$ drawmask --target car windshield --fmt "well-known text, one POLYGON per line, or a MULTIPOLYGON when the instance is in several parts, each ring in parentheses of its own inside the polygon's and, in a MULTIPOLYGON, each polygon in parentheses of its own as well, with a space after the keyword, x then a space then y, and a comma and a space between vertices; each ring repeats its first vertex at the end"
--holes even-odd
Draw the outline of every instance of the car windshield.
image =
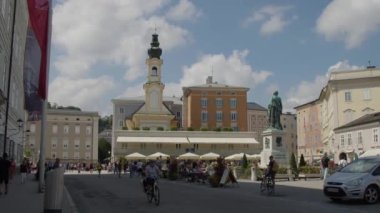
POLYGON ((367 173, 371 171, 376 165, 380 163, 380 158, 371 158, 369 159, 360 159, 353 162, 349 164, 345 167, 340 170, 339 172, 348 173, 367 173))

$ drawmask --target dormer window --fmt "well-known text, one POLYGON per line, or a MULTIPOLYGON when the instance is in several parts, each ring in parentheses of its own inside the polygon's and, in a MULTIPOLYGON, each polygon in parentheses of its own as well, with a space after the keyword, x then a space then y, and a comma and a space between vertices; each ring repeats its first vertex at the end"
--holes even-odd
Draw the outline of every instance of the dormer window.
POLYGON ((153 76, 157 76, 157 69, 158 68, 154 67, 153 66, 151 75, 153 76))

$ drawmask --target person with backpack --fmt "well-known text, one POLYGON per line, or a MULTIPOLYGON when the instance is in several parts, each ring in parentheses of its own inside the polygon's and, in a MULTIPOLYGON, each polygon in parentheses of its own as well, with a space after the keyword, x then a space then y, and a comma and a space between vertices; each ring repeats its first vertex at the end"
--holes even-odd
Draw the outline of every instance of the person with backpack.
POLYGON ((324 153, 324 155, 321 160, 322 169, 323 173, 323 180, 325 180, 327 178, 328 172, 329 160, 330 162, 329 156, 328 158, 327 153, 324 153))

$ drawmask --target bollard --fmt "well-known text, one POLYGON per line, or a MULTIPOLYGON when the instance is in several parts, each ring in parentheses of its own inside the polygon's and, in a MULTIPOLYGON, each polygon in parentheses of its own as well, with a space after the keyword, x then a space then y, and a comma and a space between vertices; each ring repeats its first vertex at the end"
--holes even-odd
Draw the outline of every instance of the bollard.
POLYGON ((45 194, 44 199, 44 213, 61 213, 62 211, 63 186, 64 186, 64 167, 60 167, 52 170, 47 173, 47 177, 45 182, 46 186, 45 194))
POLYGON ((257 175, 256 168, 255 167, 251 167, 251 181, 257 181, 257 175))

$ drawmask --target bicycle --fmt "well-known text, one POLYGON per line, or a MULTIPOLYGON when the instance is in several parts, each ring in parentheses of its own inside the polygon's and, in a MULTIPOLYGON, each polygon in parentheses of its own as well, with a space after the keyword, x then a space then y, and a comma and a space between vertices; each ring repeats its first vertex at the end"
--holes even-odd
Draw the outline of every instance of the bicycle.
POLYGON ((266 176, 264 176, 260 185, 260 190, 261 194, 267 193, 267 195, 273 195, 274 193, 275 187, 275 183, 272 177, 268 175, 266 176))
POLYGON ((150 203, 154 200, 155 205, 158 206, 160 202, 160 193, 159 188, 157 182, 157 180, 153 180, 155 181, 151 184, 152 183, 147 183, 146 188, 146 193, 149 204, 150 203))

